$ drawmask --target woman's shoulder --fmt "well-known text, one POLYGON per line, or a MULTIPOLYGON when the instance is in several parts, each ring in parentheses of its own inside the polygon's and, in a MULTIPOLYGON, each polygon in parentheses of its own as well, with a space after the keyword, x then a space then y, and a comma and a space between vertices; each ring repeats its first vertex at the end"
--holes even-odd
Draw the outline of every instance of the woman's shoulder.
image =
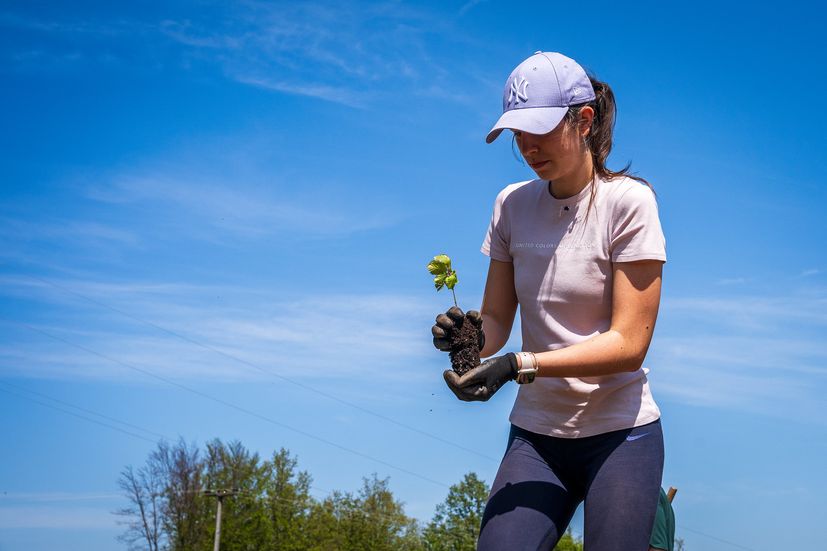
POLYGON ((535 179, 531 180, 527 180, 515 182, 507 185, 499 191, 498 195, 506 196, 509 195, 515 191, 523 188, 530 187, 537 184, 541 180, 535 179))
POLYGON ((496 197, 496 203, 502 205, 507 202, 511 203, 523 197, 527 197, 529 194, 534 193, 541 180, 536 179, 512 183, 507 185, 499 191, 496 197))
POLYGON ((625 175, 621 175, 609 179, 601 180, 600 187, 602 188, 610 206, 619 207, 631 203, 636 203, 647 200, 654 197, 652 189, 644 183, 625 175))

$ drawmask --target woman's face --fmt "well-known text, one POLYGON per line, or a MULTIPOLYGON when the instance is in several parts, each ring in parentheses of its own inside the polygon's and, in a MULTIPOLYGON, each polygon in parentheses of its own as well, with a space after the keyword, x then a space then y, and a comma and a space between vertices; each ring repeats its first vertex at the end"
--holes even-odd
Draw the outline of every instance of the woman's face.
MULTIPOLYGON (((575 128, 567 128, 565 118, 555 129, 544 135, 531 134, 514 130, 515 139, 523 158, 541 179, 548 180, 554 180, 576 171, 584 163, 584 158, 588 153, 588 149, 583 140, 583 133, 575 128)), ((588 107, 581 109, 581 129, 589 128, 594 111, 588 107)))

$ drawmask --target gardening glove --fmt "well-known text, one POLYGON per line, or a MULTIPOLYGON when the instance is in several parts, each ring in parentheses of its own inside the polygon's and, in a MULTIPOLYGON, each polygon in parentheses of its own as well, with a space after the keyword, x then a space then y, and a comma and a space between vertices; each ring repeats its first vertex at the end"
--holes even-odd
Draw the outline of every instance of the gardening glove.
POLYGON ((500 388, 506 383, 517 378, 518 366, 516 354, 510 352, 504 355, 493 357, 484 361, 478 366, 460 377, 452 370, 445 370, 444 375, 445 380, 449 387, 461 401, 487 401, 500 388))
POLYGON ((470 310, 464 314, 462 310, 457 306, 453 306, 444 313, 436 316, 436 324, 432 327, 433 343, 436 348, 443 351, 451 351, 451 343, 453 331, 457 329, 456 323, 464 318, 474 324, 478 328, 479 342, 479 347, 481 351, 485 343, 485 336, 482 329, 482 318, 480 313, 475 310, 470 310))

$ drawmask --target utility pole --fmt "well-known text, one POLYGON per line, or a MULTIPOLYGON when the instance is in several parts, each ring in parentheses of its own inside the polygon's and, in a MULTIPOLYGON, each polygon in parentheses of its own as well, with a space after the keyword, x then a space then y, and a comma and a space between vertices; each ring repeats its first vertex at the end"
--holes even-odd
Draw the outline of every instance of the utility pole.
POLYGON ((232 497, 240 493, 240 490, 236 489, 217 489, 215 490, 205 490, 203 495, 217 498, 216 528, 215 532, 214 551, 220 551, 221 520, 223 499, 228 496, 232 497))

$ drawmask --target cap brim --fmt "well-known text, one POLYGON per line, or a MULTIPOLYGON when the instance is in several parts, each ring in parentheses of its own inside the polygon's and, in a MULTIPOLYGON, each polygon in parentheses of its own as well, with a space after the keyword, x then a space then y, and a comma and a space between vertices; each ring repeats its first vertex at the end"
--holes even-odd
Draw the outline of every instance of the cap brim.
POLYGON ((568 107, 537 107, 531 108, 513 109, 505 112, 493 127, 486 137, 486 143, 492 143, 504 129, 516 130, 539 135, 547 134, 556 128, 568 111, 568 107))

